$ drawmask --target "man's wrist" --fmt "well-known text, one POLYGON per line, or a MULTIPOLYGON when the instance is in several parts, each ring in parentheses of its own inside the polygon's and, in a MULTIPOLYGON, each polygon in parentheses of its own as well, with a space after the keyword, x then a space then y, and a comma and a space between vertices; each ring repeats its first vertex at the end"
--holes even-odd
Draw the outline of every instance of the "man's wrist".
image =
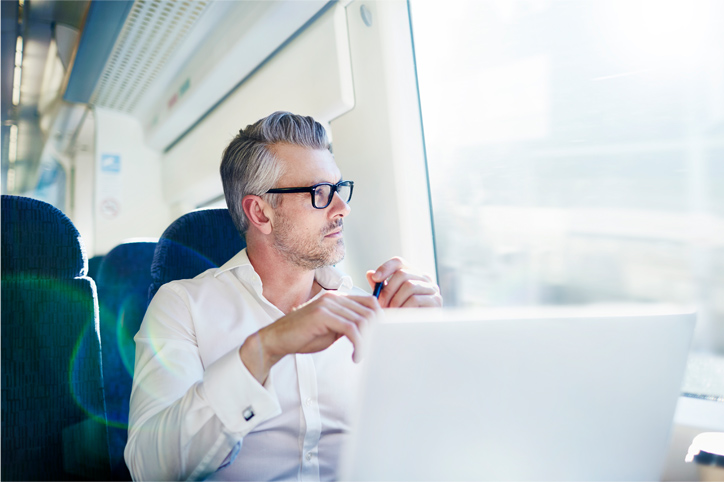
POLYGON ((249 336, 240 347, 239 354, 242 362, 253 376, 262 384, 264 384, 269 374, 271 367, 279 361, 282 357, 274 355, 270 350, 265 347, 264 340, 264 334, 259 331, 249 336))

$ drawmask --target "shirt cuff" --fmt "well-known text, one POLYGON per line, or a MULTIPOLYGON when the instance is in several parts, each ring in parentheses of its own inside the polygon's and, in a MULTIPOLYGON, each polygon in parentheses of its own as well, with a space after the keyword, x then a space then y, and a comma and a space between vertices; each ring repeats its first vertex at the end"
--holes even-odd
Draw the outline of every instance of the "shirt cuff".
POLYGON ((271 372, 263 386, 253 377, 241 360, 238 347, 225 355, 209 366, 205 371, 203 385, 210 405, 222 423, 232 432, 238 433, 243 436, 263 422, 281 414, 281 408, 273 386, 271 372))

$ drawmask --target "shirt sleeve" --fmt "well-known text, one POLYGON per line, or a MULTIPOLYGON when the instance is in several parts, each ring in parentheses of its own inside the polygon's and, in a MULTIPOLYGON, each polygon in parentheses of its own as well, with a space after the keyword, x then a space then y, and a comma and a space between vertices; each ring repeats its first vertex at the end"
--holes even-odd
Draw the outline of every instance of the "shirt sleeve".
POLYGON ((207 367, 204 367, 199 353, 187 294, 182 288, 172 285, 163 285, 152 300, 136 338, 136 360, 130 405, 128 442, 125 451, 125 459, 134 480, 200 480, 215 472, 221 465, 229 463, 238 452, 244 436, 261 423, 281 413, 278 399, 273 390, 271 373, 263 386, 249 373, 238 354, 238 346, 207 367))

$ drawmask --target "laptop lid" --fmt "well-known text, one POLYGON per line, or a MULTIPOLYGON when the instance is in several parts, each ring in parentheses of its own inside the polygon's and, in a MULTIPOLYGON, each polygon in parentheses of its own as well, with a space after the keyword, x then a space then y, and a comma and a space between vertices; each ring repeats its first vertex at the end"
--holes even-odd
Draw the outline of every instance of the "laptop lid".
POLYGON ((351 438, 342 455, 340 476, 341 480, 658 480, 663 465, 695 320, 694 313, 663 307, 629 307, 621 309, 587 308, 453 311, 444 309, 387 310, 386 321, 371 329, 351 438))

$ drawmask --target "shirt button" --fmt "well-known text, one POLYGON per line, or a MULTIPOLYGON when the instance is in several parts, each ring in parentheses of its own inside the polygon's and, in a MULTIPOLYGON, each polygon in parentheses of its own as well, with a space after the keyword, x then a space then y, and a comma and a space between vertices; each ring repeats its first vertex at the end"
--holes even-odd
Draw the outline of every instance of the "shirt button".
POLYGON ((312 398, 306 398, 305 402, 306 406, 310 407, 311 406, 313 402, 312 398))
POLYGON ((306 455, 306 459, 307 461, 311 461, 311 460, 313 456, 314 455, 310 452, 309 451, 306 455))

